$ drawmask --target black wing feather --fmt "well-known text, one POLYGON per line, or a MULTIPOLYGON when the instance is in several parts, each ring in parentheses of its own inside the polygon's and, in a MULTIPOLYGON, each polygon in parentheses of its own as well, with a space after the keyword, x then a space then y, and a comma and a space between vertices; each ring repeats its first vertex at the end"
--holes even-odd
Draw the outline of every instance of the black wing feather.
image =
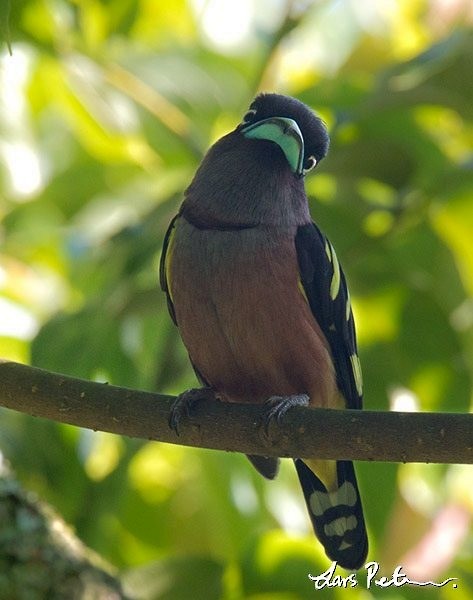
POLYGON ((349 303, 349 295, 344 274, 340 266, 340 282, 338 294, 332 299, 330 293, 331 284, 335 269, 335 260, 329 258, 330 253, 335 253, 329 241, 313 222, 299 227, 296 236, 295 242, 302 284, 313 314, 322 330, 330 346, 336 372, 337 384, 347 403, 347 408, 360 409, 362 405, 362 395, 358 389, 351 357, 357 357, 357 344, 353 316, 349 303))
POLYGON ((166 275, 166 257, 172 233, 173 233, 175 222, 179 215, 176 215, 171 221, 164 238, 159 267, 159 280, 161 289, 165 293, 169 312, 174 323, 177 327, 177 322, 175 312, 170 293, 166 275))

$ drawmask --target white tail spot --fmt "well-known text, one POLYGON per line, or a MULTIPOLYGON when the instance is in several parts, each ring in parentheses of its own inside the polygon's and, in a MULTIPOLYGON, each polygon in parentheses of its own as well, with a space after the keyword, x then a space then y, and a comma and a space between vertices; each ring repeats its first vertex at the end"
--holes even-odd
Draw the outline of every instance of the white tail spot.
POLYGON ((357 521, 356 516, 352 515, 348 517, 340 517, 325 525, 324 527, 324 531, 327 536, 334 536, 332 535, 344 536, 346 532, 355 529, 357 525, 357 521))
POLYGON ((342 551, 346 549, 351 548, 353 544, 350 544, 343 540, 338 549, 340 551, 342 551))
POLYGON ((333 492, 326 492, 314 491, 310 497, 310 506, 311 510, 315 516, 322 516, 325 511, 330 508, 337 505, 354 506, 357 501, 357 494, 355 488, 352 483, 345 481, 338 489, 333 492))

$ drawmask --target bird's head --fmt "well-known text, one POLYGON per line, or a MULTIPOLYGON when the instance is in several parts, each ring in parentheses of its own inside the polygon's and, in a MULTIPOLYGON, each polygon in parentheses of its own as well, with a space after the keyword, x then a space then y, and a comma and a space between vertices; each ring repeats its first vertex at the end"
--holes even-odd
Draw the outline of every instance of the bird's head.
POLYGON ((325 125, 308 107, 297 99, 272 93, 259 94, 250 106, 241 123, 231 132, 219 139, 208 151, 198 169, 191 184, 186 191, 182 212, 192 223, 200 223, 201 227, 220 227, 260 223, 299 224, 311 221, 303 180, 304 175, 315 167, 327 152, 329 140, 325 125))
POLYGON ((262 140, 270 144, 276 144, 283 153, 292 172, 299 177, 303 177, 317 165, 326 155, 329 144, 329 138, 327 130, 322 120, 315 115, 305 104, 294 98, 273 93, 265 93, 257 96, 250 106, 236 130, 241 135, 248 140, 262 140))

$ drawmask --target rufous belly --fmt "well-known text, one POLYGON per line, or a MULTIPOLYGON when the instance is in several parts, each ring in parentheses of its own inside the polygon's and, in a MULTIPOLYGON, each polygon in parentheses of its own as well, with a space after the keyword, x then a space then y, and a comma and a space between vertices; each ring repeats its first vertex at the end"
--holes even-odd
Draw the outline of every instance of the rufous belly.
POLYGON ((198 230, 182 219, 177 225, 169 258, 169 283, 178 325, 183 341, 196 368, 223 400, 239 402, 262 402, 275 395, 308 394, 313 406, 340 407, 340 399, 328 344, 299 286, 297 258, 292 235, 286 232, 277 235, 262 228, 236 231, 198 230))

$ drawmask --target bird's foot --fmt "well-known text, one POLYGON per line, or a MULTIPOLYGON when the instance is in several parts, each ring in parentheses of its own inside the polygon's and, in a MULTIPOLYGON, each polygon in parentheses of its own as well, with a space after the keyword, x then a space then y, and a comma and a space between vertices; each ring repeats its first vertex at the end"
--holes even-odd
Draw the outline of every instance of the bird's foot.
POLYGON ((297 395, 283 396, 271 396, 265 403, 265 408, 267 409, 262 419, 262 423, 266 436, 269 436, 269 428, 271 423, 275 420, 278 425, 280 424, 282 418, 289 409, 296 406, 308 406, 309 402, 309 396, 306 394, 295 394, 297 395))
POLYGON ((214 401, 216 398, 215 393, 213 389, 209 387, 205 387, 201 388, 193 388, 186 391, 179 395, 173 403, 171 407, 168 422, 170 428, 179 436, 179 425, 183 417, 189 418, 192 409, 198 402, 209 399, 214 401))

